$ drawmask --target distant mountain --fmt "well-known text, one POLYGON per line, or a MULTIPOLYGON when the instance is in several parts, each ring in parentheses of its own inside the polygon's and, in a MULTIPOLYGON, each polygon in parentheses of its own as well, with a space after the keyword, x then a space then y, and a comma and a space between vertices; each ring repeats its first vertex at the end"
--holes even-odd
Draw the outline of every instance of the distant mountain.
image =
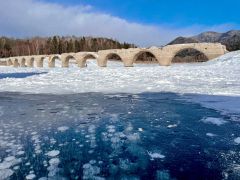
POLYGON ((190 37, 179 37, 174 40, 168 44, 174 44, 193 43, 209 42, 214 43, 221 43, 227 47, 227 50, 231 51, 240 50, 240 30, 233 30, 225 33, 211 32, 205 32, 200 34, 196 36, 190 37))
POLYGON ((169 45, 175 44, 179 44, 194 43, 199 43, 199 41, 195 39, 191 38, 181 37, 179 37, 177 38, 171 42, 170 41, 169 45))

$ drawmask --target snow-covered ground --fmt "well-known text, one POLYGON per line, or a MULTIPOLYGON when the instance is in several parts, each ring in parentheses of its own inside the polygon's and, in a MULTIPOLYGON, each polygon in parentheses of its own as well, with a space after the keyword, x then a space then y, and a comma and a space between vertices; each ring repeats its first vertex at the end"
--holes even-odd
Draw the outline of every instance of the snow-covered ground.
POLYGON ((36 75, 25 78, 0 78, 0 91, 32 93, 42 93, 65 94, 89 92, 124 93, 160 92, 170 92, 182 94, 187 98, 195 102, 198 102, 207 107, 213 108, 225 113, 240 114, 240 51, 235 51, 227 54, 219 58, 205 63, 189 64, 178 64, 167 67, 163 67, 156 65, 137 65, 133 68, 125 68, 121 62, 109 62, 107 68, 98 68, 94 60, 88 61, 88 68, 80 69, 75 65, 71 65, 71 68, 66 69, 58 67, 53 69, 43 68, 44 69, 29 68, 0 67, 0 73, 15 73, 38 72, 49 72, 45 74, 36 75))

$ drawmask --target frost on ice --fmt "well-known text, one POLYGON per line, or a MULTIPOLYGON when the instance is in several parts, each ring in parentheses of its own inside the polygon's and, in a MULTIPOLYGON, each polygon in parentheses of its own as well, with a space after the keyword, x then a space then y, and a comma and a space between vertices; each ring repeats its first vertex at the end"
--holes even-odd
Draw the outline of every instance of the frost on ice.
POLYGON ((219 126, 224 124, 228 122, 220 118, 207 117, 207 118, 202 119, 201 121, 205 123, 212 124, 219 126))

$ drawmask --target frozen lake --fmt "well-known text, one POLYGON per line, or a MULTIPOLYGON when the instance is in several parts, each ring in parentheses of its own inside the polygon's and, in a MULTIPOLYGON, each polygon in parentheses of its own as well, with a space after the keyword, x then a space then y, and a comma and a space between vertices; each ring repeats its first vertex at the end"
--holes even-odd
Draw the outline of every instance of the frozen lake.
POLYGON ((97 179, 163 179, 240 179, 240 50, 225 55, 209 62, 192 64, 179 64, 168 67, 163 67, 156 65, 137 65, 133 68, 124 68, 122 62, 109 62, 107 68, 99 68, 94 60, 88 61, 88 68, 80 69, 72 63, 70 68, 61 68, 61 63, 57 62, 57 67, 52 69, 47 67, 41 68, 22 68, 0 67, 0 180, 4 179, 97 179))
POLYGON ((27 94, 0 92, 0 179, 39 179, 43 180, 48 178, 59 179, 160 179, 240 179, 240 126, 239 121, 234 121, 228 116, 214 110, 205 108, 196 103, 186 101, 179 95, 172 93, 142 93, 136 94, 122 93, 84 93, 64 95, 34 94, 27 94))

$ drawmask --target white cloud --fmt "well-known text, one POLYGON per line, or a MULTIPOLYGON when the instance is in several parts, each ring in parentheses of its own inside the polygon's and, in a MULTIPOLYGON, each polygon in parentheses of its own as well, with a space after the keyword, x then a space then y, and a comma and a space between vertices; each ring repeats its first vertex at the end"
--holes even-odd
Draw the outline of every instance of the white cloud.
POLYGON ((142 46, 161 45, 167 43, 177 36, 185 36, 194 35, 202 31, 209 30, 225 30, 231 26, 229 24, 211 27, 196 25, 184 28, 176 28, 165 25, 158 25, 160 26, 142 24, 138 23, 130 22, 124 19, 116 17, 106 14, 93 11, 91 6, 72 6, 64 7, 63 5, 43 2, 35 0, 1 0, 0 5, 0 35, 23 37, 40 36, 63 35, 90 36, 107 37, 129 42, 142 46))

